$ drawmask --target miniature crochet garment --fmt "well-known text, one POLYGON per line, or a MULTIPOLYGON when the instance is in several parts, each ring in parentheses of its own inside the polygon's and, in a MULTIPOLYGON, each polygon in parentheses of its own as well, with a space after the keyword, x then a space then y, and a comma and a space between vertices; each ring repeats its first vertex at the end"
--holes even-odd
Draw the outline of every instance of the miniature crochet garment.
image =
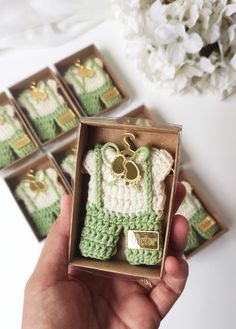
MULTIPOLYGON (((163 253, 162 226, 163 211, 166 197, 164 180, 172 168, 173 161, 172 157, 167 151, 154 148, 149 149, 148 156, 145 161, 140 162, 143 174, 138 186, 128 185, 121 179, 115 181, 110 168, 104 161, 101 152, 102 145, 96 145, 94 150, 90 150, 87 154, 84 160, 84 166, 90 175, 85 221, 81 236, 79 248, 83 256, 104 260, 110 259, 117 251, 117 245, 122 228, 127 238, 127 230, 154 231, 159 232, 159 250, 133 249, 126 247, 125 254, 127 259, 130 264, 137 265, 142 264, 153 265, 157 264, 161 261, 163 253)), ((112 147, 108 147, 106 151, 106 157, 112 161, 117 155, 112 147)))
POLYGON ((19 158, 23 157, 34 150, 36 147, 29 137, 26 133, 21 124, 14 114, 14 110, 12 106, 7 104, 8 105, 0 106, 0 169, 10 164, 19 158))
POLYGON ((84 67, 91 69, 93 73, 93 76, 87 77, 81 76, 78 69, 75 65, 72 66, 66 71, 65 76, 66 81, 71 85, 73 89, 80 101, 82 106, 86 113, 90 116, 95 115, 102 111, 103 109, 112 107, 120 102, 122 98, 120 94, 114 86, 113 83, 108 75, 103 69, 103 65, 102 61, 98 58, 89 58, 83 63, 84 67), (111 92, 115 90, 115 95, 112 97, 106 97, 107 93, 111 92))
POLYGON ((18 184, 16 189, 15 194, 18 199, 23 201, 28 213, 37 232, 40 238, 42 238, 46 236, 53 223, 57 218, 59 214, 60 210, 60 201, 62 195, 67 194, 64 188, 58 181, 58 175, 55 169, 51 168, 47 168, 46 170, 38 170, 34 175, 37 180, 44 183, 46 187, 41 191, 36 189, 32 189, 29 178, 24 179, 18 184))
POLYGON ((206 239, 211 239, 219 229, 217 224, 209 215, 203 207, 199 200, 192 194, 192 187, 188 182, 182 181, 183 185, 185 186, 186 192, 186 196, 178 210, 178 214, 183 215, 189 222, 190 226, 190 230, 188 244, 186 248, 186 251, 196 248, 201 242, 201 238, 206 239))
POLYGON ((79 120, 75 115, 69 108, 62 96, 58 93, 56 80, 50 79, 45 81, 41 81, 37 83, 37 89, 46 96, 38 100, 35 96, 30 88, 21 93, 18 99, 19 103, 26 109, 28 114, 34 125, 37 133, 41 141, 47 141, 51 139, 56 137, 60 132, 70 130, 78 124, 79 120))
POLYGON ((75 171, 75 163, 76 157, 74 153, 73 153, 66 156, 61 163, 61 167, 64 173, 68 174, 71 178, 73 182, 74 179, 75 171))

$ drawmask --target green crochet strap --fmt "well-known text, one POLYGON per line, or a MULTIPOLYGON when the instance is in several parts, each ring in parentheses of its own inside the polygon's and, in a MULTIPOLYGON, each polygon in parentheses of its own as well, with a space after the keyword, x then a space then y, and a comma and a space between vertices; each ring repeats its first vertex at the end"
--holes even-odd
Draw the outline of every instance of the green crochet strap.
POLYGON ((29 91, 27 90, 21 93, 19 98, 24 105, 24 106, 29 114, 29 116, 33 119, 39 117, 38 111, 37 110, 33 103, 31 101, 28 95, 29 91))
MULTIPOLYGON (((153 212, 153 203, 152 182, 152 175, 150 159, 150 151, 146 146, 145 150, 149 152, 142 162, 142 164, 144 172, 144 176, 146 192, 147 204, 147 212, 149 213, 153 212)), ((101 169, 103 160, 102 155, 102 149, 103 147, 99 144, 98 143, 95 147, 95 166, 96 188, 96 203, 98 207, 102 207, 103 204, 102 199, 102 173, 101 169)), ((108 144, 114 146, 112 142, 108 144)))

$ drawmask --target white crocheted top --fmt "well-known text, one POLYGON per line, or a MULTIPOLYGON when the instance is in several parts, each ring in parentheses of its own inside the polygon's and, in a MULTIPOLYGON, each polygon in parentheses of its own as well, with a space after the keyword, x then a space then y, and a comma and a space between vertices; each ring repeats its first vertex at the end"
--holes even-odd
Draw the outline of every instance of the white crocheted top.
POLYGON ((186 219, 190 219, 197 211, 198 209, 202 208, 202 206, 199 200, 193 195, 192 194, 192 189, 191 185, 187 182, 185 181, 180 182, 185 186, 186 191, 186 195, 182 203, 177 212, 177 214, 184 216, 186 219), (191 198, 187 197, 191 194, 191 198))
MULTIPOLYGON (((103 163, 102 166, 102 198, 104 206, 106 210, 124 214, 134 214, 148 210, 147 209, 147 201, 144 176, 142 177, 138 187, 130 185, 126 185, 122 179, 117 180, 117 182, 113 184, 114 180, 111 169, 107 164, 103 163)), ((166 198, 164 181, 166 177, 170 172, 173 165, 173 157, 165 150, 160 150, 156 148, 152 148, 151 151, 152 184, 153 204, 153 211, 158 212, 164 208, 166 198)), ((85 168, 90 175, 88 194, 88 203, 96 203, 96 191, 95 162, 94 151, 90 150, 86 155, 83 163, 85 168)), ((106 155, 109 160, 113 161, 117 154, 113 148, 107 148, 106 155)))
POLYGON ((40 192, 36 192, 31 190, 29 180, 27 179, 22 180, 16 189, 16 194, 15 194, 17 198, 23 200, 27 205, 28 212, 32 212, 37 209, 38 210, 43 209, 52 205, 58 200, 59 196, 66 194, 65 188, 58 181, 58 175, 56 170, 52 168, 48 168, 45 170, 38 170, 35 175, 38 180, 46 183, 47 187, 46 191, 40 192), (30 199, 32 203, 28 201, 30 199))
POLYGON ((20 121, 15 117, 15 115, 13 107, 10 105, 8 104, 3 107, 4 109, 5 114, 11 118, 9 119, 13 122, 11 123, 10 123, 5 120, 0 124, 0 141, 4 141, 9 139, 15 134, 17 130, 22 128, 20 121))
POLYGON ((41 90, 46 92, 47 96, 47 98, 43 100, 37 100, 32 97, 32 93, 30 89, 25 90, 19 97, 18 101, 19 99, 20 104, 24 106, 27 110, 28 111, 31 118, 35 118, 39 116, 42 117, 50 114, 57 110, 58 105, 66 104, 65 103, 65 101, 63 97, 58 93, 56 80, 51 79, 49 79, 45 81, 42 80, 37 83, 37 87, 41 90))

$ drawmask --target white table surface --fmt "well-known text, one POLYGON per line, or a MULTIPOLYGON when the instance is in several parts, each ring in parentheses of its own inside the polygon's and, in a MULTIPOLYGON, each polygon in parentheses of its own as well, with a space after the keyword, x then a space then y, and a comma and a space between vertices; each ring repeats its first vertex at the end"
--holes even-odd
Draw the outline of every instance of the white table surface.
MULTIPOLYGON (((124 42, 117 24, 113 22, 106 22, 84 35, 60 47, 35 50, 24 49, 4 52, 0 53, 0 90, 7 88, 20 80, 92 43, 96 44, 102 51, 112 65, 114 70, 127 87, 133 99, 124 107, 130 110, 143 103, 156 113, 164 121, 183 125, 183 144, 185 161, 190 170, 211 203, 229 226, 231 230, 195 256, 189 261, 190 267, 190 274, 185 292, 163 322, 161 328, 166 329, 235 329, 236 285, 236 243, 235 208, 236 200, 235 196, 236 174, 236 95, 224 101, 220 101, 214 96, 186 96, 182 97, 166 96, 154 89, 151 85, 136 68, 134 64, 126 59, 124 49, 124 42)), ((11 329, 20 328, 24 287, 35 265, 43 245, 37 241, 3 180, 0 180, 1 225, 0 254, 1 263, 0 278, 0 293, 1 305, 0 328, 6 328, 11 329)))

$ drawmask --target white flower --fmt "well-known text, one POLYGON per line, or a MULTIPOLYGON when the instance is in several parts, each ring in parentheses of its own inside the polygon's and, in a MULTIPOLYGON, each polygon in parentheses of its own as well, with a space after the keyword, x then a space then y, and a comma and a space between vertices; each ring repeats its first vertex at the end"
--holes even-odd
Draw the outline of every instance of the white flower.
POLYGON ((115 6, 118 18, 124 27, 127 44, 127 54, 136 62, 138 66, 151 80, 158 88, 163 87, 173 92, 179 93, 192 92, 215 92, 225 97, 236 91, 236 0, 175 0, 171 1, 163 0, 111 0, 115 6))

